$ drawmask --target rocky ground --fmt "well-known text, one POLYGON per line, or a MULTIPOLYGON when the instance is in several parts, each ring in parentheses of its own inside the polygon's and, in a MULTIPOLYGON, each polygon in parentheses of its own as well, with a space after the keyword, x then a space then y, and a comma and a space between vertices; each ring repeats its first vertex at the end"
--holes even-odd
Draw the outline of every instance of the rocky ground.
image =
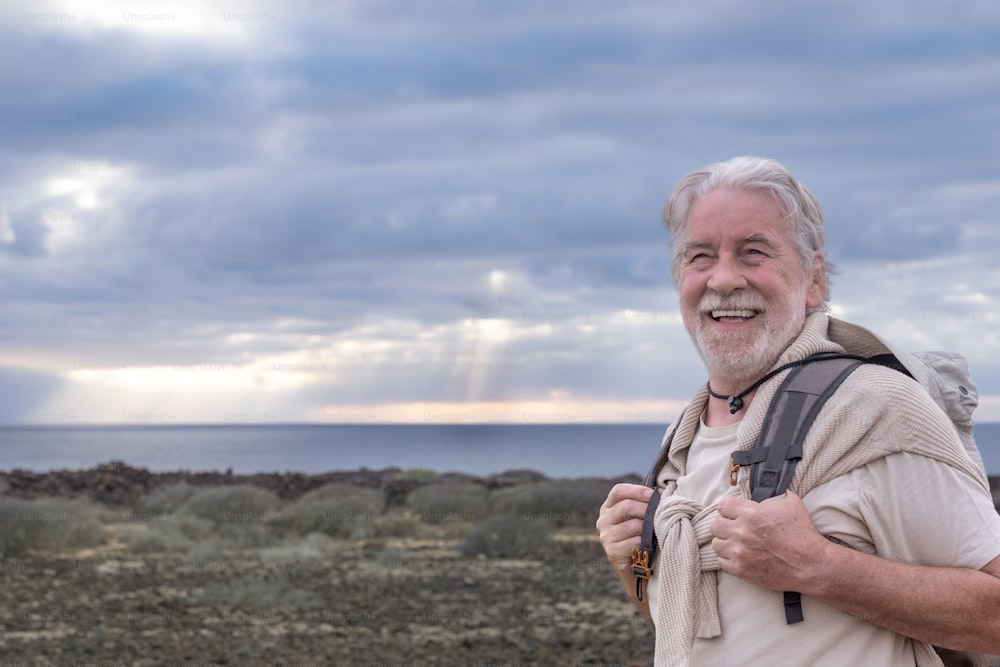
MULTIPOLYGON (((456 665, 476 666, 567 665, 651 665, 652 637, 623 594, 592 529, 558 529, 541 557, 527 561, 460 557, 458 536, 333 539, 293 546, 138 554, 127 546, 129 533, 150 529, 141 522, 104 522, 105 543, 93 548, 0 560, 0 667, 37 665, 205 667, 209 665, 325 666, 456 665)), ((290 500, 333 480, 382 490, 388 506, 401 505, 410 491, 426 481, 391 471, 363 471, 313 476, 286 474, 241 476, 224 473, 154 473, 115 462, 86 471, 0 473, 0 497, 86 497, 110 508, 129 508, 156 487, 181 481, 204 486, 253 483, 290 500)), ((475 481, 493 489, 534 481, 541 476, 524 470, 475 481)), ((995 499, 1000 491, 1000 480, 992 480, 995 499)))
MULTIPOLYGON (((289 502, 331 481, 381 490, 388 509, 402 506, 408 494, 429 479, 395 470, 309 475, 290 474, 236 475, 225 473, 154 473, 113 461, 84 471, 0 472, 0 496, 25 499, 69 497, 91 500, 108 509, 104 543, 94 548, 0 560, 0 665, 159 665, 203 667, 209 665, 365 665, 370 667, 396 665, 647 665, 652 652, 651 635, 632 608, 610 570, 593 528, 559 528, 543 553, 530 561, 460 557, 458 536, 327 539, 288 546, 139 554, 128 547, 130 533, 156 529, 155 522, 113 521, 155 489, 179 482, 206 487, 247 484, 266 488, 289 502)), ((472 481, 493 490, 545 479, 529 471, 517 471, 482 479, 457 475, 437 476, 433 480, 472 481)))
POLYGON ((168 555, 135 557, 114 544, 95 550, 35 561, 7 562, 1 575, 4 603, 0 609, 0 665, 300 665, 647 665, 651 654, 651 637, 620 591, 593 536, 577 529, 559 532, 545 561, 462 559, 449 540, 392 539, 342 543, 334 558, 261 560, 251 549, 208 561, 168 555))

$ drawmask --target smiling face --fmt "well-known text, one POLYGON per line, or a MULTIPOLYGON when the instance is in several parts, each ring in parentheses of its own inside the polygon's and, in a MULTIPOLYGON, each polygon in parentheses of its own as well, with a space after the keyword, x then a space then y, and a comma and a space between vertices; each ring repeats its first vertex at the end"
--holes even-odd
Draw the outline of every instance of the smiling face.
POLYGON ((681 310, 685 325, 708 369, 713 390, 729 393, 741 391, 768 371, 802 329, 808 309, 820 306, 826 288, 821 255, 817 254, 816 268, 809 273, 805 271, 789 235, 790 228, 780 207, 768 194, 748 190, 720 189, 709 192, 691 205, 686 222, 680 280, 681 310))

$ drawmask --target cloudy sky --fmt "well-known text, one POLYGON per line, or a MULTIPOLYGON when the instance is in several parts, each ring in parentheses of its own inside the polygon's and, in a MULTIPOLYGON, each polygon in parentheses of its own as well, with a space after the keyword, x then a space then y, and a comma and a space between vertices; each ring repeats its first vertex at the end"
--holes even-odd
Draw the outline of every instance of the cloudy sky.
POLYGON ((777 157, 813 189, 827 210, 828 254, 842 269, 833 286, 834 313, 872 327, 910 349, 956 349, 969 357, 981 395, 980 421, 1000 421, 1000 274, 1000 6, 994 0, 801 2, 522 0, 332 0, 328 2, 111 2, 92 0, 0 9, 0 291, 0 423, 467 422, 665 421, 705 378, 678 316, 659 211, 677 179, 694 168, 741 153, 777 157))

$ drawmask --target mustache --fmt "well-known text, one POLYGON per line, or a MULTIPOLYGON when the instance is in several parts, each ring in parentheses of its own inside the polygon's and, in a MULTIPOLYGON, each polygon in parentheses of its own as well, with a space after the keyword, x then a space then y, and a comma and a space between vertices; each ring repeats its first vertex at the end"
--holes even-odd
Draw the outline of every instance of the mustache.
POLYGON ((761 312, 767 311, 767 302, 760 293, 750 292, 744 292, 733 296, 723 296, 716 294, 707 294, 699 301, 699 311, 704 312, 709 312, 717 310, 751 310, 761 312))

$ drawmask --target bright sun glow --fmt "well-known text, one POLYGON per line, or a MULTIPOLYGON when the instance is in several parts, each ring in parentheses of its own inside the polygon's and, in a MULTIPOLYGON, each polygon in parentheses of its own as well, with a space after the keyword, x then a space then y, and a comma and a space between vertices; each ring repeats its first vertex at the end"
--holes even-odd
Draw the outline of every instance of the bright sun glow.
POLYGON ((488 278, 491 290, 495 294, 503 294, 507 281, 507 274, 503 271, 499 270, 495 270, 490 273, 488 278))

